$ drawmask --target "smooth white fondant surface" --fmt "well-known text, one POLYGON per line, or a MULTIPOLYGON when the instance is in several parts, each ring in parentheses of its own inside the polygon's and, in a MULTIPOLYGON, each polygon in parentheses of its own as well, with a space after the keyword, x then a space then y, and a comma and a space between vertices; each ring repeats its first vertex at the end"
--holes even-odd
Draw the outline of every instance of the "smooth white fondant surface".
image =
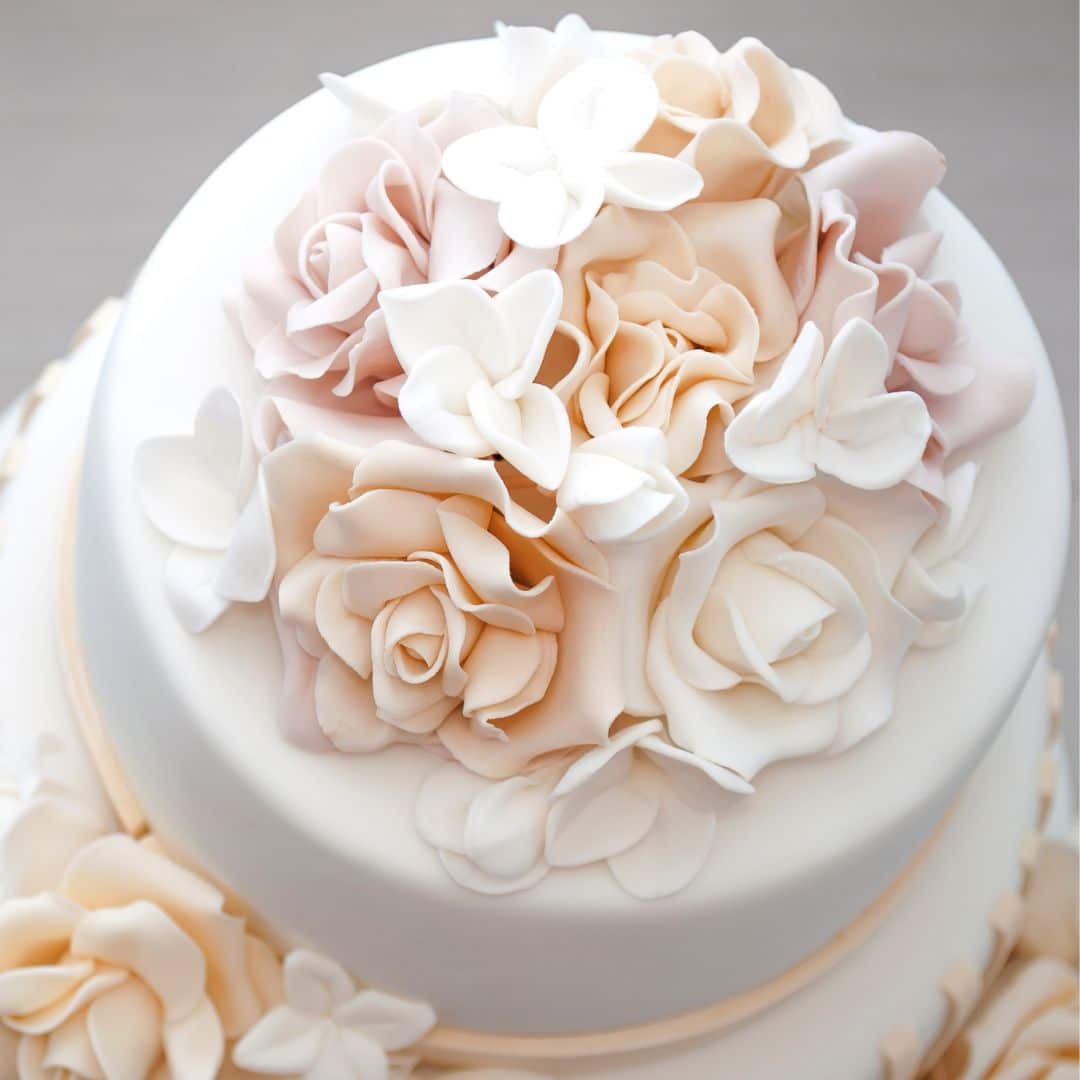
MULTIPOLYGON (((775 976, 825 942, 881 892, 925 840, 1009 713, 1038 653, 1059 585, 1067 525, 1064 438, 1058 401, 1038 336, 1009 277, 974 228, 941 195, 930 198, 927 217, 947 234, 934 272, 958 279, 974 335, 1036 357, 1039 385, 1027 420, 981 453, 987 518, 968 555, 988 584, 962 640, 939 651, 912 653, 900 676, 896 714, 884 730, 843 756, 789 763, 765 770, 753 795, 720 820, 712 859, 692 886, 670 899, 645 904, 622 893, 602 866, 554 873, 528 894, 498 898, 470 894, 451 882, 412 824, 416 791, 439 760, 417 748, 397 747, 373 756, 317 755, 290 746, 274 727, 281 666, 268 612, 236 607, 201 638, 186 634, 163 599, 160 575, 168 548, 141 514, 132 483, 133 450, 145 437, 186 430, 205 391, 223 381, 240 395, 255 393, 249 356, 220 301, 349 128, 347 116, 330 95, 320 92, 288 111, 250 140, 215 173, 173 224, 139 277, 112 347, 90 427, 81 498, 77 571, 81 626, 92 677, 117 753, 157 833, 225 881, 294 937, 330 954, 373 984, 431 1001, 444 1023, 499 1032, 571 1032, 631 1024, 702 1006, 775 976)), ((451 87, 496 92, 495 51, 489 41, 424 49, 356 75, 357 86, 404 108, 451 87)))

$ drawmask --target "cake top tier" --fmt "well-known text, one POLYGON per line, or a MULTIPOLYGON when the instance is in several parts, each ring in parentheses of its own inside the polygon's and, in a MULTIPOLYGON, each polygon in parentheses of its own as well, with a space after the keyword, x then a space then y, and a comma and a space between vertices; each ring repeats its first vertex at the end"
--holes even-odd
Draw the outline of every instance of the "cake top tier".
MULTIPOLYGON (((584 917, 606 979, 628 950, 607 916, 664 896, 676 904, 631 924, 730 927, 730 956, 760 952, 719 979, 752 984, 840 928, 828 922, 871 898, 903 864, 998 726, 1028 672, 1050 611, 1062 554, 1060 421, 1038 340, 1009 281, 972 228, 932 190, 944 172, 940 153, 919 136, 853 126, 821 83, 747 39, 722 52, 694 33, 653 40, 595 33, 571 17, 554 30, 501 28, 498 40, 425 50, 341 80, 271 123, 218 170, 175 222, 138 281, 108 360, 89 441, 80 526, 80 605, 90 669, 117 752, 151 821, 271 915, 343 960, 477 1020, 568 1028, 554 964, 536 963, 529 1008, 450 994, 451 954, 392 967, 375 930, 347 926, 304 881, 329 880, 335 901, 408 892, 411 912, 479 926, 473 894, 529 893, 502 903, 489 940, 525 951, 530 919, 584 917), (817 873, 830 878, 798 932, 772 940, 750 931, 817 873), (291 852, 292 883, 265 865, 273 843, 291 852), (1036 389, 1034 413, 994 447, 984 441, 1023 417, 1036 389), (118 629, 109 644, 87 632, 103 616, 118 629), (191 790, 196 774, 231 797, 191 790), (1016 615, 1008 644, 999 619, 1016 615)), ((695 975, 684 937, 678 990, 613 1006, 600 1024, 707 1002, 715 961, 695 975)))

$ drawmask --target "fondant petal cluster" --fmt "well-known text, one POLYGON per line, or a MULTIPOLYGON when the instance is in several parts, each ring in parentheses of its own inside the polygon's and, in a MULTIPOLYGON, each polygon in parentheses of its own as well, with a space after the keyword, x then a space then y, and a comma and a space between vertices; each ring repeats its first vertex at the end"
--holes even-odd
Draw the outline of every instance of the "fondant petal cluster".
POLYGON ((944 238, 927 228, 921 209, 944 173, 942 155, 917 134, 866 130, 848 121, 826 86, 750 38, 722 51, 694 32, 629 44, 568 15, 555 29, 498 27, 506 84, 499 100, 456 94, 409 113, 371 99, 347 78, 324 81, 351 110, 353 126, 231 298, 257 379, 257 400, 216 391, 201 408, 192 434, 151 440, 137 457, 139 490, 150 520, 175 544, 166 573, 170 598, 189 630, 204 631, 235 601, 268 602, 282 650, 281 727, 310 749, 366 754, 400 742, 442 758, 419 798, 416 823, 455 880, 478 891, 512 892, 565 868, 604 862, 624 889, 642 897, 687 887, 705 863, 716 815, 773 762, 844 750, 888 722, 908 652, 945 645, 961 633, 983 585, 965 553, 979 523, 977 444, 1021 418, 1033 391, 1031 363, 973 340, 964 327, 958 288, 935 272, 944 238))

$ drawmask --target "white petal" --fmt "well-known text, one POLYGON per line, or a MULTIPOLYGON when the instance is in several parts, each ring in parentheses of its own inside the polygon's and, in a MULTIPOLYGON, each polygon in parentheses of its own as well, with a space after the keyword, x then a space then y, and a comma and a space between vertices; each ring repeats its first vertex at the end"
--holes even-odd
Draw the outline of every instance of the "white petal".
POLYGON ((816 459, 819 468, 853 486, 869 490, 881 490, 892 487, 906 478, 921 460, 932 431, 932 425, 924 400, 914 392, 904 391, 893 393, 883 393, 832 417, 817 442, 816 459))
POLYGON ((558 493, 559 505, 570 513, 584 506, 603 506, 619 502, 633 495, 649 482, 649 476, 639 468, 603 454, 583 452, 580 448, 571 455, 567 472, 558 493))
POLYGON ((230 600, 253 603, 266 599, 276 568, 276 551, 271 514, 263 480, 260 474, 220 564, 214 588, 219 595, 230 600))
POLYGON ((134 464, 137 490, 144 510, 156 528, 175 541, 206 549, 223 549, 227 544, 238 515, 238 498, 244 481, 245 447, 246 436, 239 404, 229 391, 219 388, 208 395, 197 412, 193 435, 160 437, 147 440, 136 449, 134 464))
POLYGON ((321 1021, 302 1014, 287 1006, 279 1006, 264 1017, 236 1044, 232 1055, 234 1063, 240 1068, 263 1074, 283 1076, 294 1074, 303 1075, 318 1059, 330 1022, 326 1020, 321 1021))
POLYGON ((466 857, 447 851, 440 851, 440 858, 447 873, 457 884, 471 891, 485 895, 496 896, 507 895, 532 888, 548 874, 551 866, 541 859, 523 874, 515 878, 507 878, 488 874, 479 868, 466 857))
POLYGON ((485 873, 502 879, 513 880, 528 874, 541 860, 547 811, 548 789, 526 777, 519 776, 492 785, 479 794, 470 805, 465 828, 465 854, 472 863, 485 873))
POLYGON ((543 136, 534 128, 508 125, 484 129, 467 135, 448 146, 444 152, 442 162, 443 171, 449 180, 464 191, 478 198, 499 203, 526 177, 554 166, 554 157, 543 136))
POLYGON ((407 374, 432 351, 457 348, 482 365, 482 358, 512 355, 512 344, 508 338, 494 301, 481 287, 472 282, 455 281, 411 286, 387 290, 380 294, 380 304, 386 320, 386 328, 396 356, 407 374))
POLYGON ((498 376, 500 393, 507 397, 517 398, 536 377, 559 318, 563 297, 563 288, 558 275, 551 269, 541 269, 526 275, 497 295, 495 305, 506 327, 512 346, 510 357, 514 365, 506 377, 498 376))
POLYGON ((702 192, 703 182, 701 174, 685 162, 655 154, 627 153, 611 159, 607 164, 605 172, 605 190, 607 201, 615 205, 652 211, 667 211, 695 199, 702 192))
POLYGON ((83 918, 72 937, 72 950, 75 954, 95 957, 117 968, 130 970, 152 989, 163 1006, 168 1020, 175 1020, 188 1015, 202 998, 207 978, 206 960, 201 950, 160 907, 145 901, 138 901, 125 907, 92 911, 83 918))
POLYGON ((209 999, 204 997, 200 1005, 190 1014, 182 1020, 165 1024, 164 1033, 165 1054, 172 1076, 195 1080, 214 1080, 218 1076, 225 1057, 225 1037, 219 1017, 209 999))
POLYGON ((635 784, 632 769, 623 780, 595 793, 589 785, 555 802, 549 814, 546 833, 545 858, 554 867, 572 867, 584 865, 618 855, 640 842, 654 825, 659 809, 659 801, 655 787, 635 784))
POLYGON ((494 446, 474 417, 468 400, 473 387, 483 387, 489 393, 493 393, 483 372, 467 353, 453 347, 431 352, 415 365, 399 392, 398 405, 402 416, 416 434, 431 446, 469 457, 485 457, 496 451, 494 446))
POLYGON ((562 798, 586 785, 615 758, 627 751, 649 736, 662 731, 663 725, 660 720, 647 720, 630 726, 612 736, 608 742, 585 753, 570 766, 552 792, 552 799, 562 798))
POLYGON ((678 799, 666 784, 661 788, 659 813, 652 828, 644 839, 632 848, 608 860, 608 865, 619 884, 633 896, 643 900, 656 899, 675 894, 689 885, 702 870, 712 849, 717 818, 713 812, 693 809, 678 799))
POLYGON ((300 949, 292 952, 287 956, 284 966, 284 992, 289 1005, 304 1014, 316 1017, 329 1016, 333 1009, 352 998, 356 990, 354 982, 342 967, 330 959, 312 951, 300 949))
POLYGON ((522 474, 542 488, 553 491, 557 490, 565 474, 570 457, 571 437, 569 420, 564 404, 550 388, 533 384, 514 402, 518 415, 517 430, 509 429, 503 419, 505 403, 488 384, 476 383, 469 394, 470 410, 477 429, 488 443, 522 474))
POLYGON ((143 984, 132 980, 106 994, 91 1005, 87 1012, 87 1029, 94 1052, 107 1078, 145 1077, 157 1061, 162 1049, 162 1016, 161 1009, 154 996, 143 984))
POLYGON ((652 77, 643 65, 625 57, 596 58, 583 64, 559 80, 544 97, 538 109, 537 128, 560 157, 581 154, 604 157, 631 149, 643 138, 655 119, 660 103, 659 91, 652 77))
POLYGON ((585 231, 599 212, 605 197, 604 176, 600 171, 591 171, 575 178, 574 184, 553 168, 525 178, 507 194, 500 204, 499 223, 505 233, 517 243, 527 248, 542 249, 557 248, 570 242, 585 231))
POLYGON ((403 999, 373 990, 365 990, 335 1011, 335 1020, 340 1026, 361 1032, 387 1051, 400 1050, 414 1045, 432 1029, 436 1022, 436 1015, 433 1009, 425 1003, 403 999))
POLYGON ((426 778, 419 792, 414 809, 414 818, 421 837, 433 847, 460 854, 465 853, 465 824, 472 801, 493 783, 452 761, 439 767, 426 778))
POLYGON ((701 788, 695 784, 696 778, 704 781, 705 794, 718 790, 741 794, 753 794, 752 786, 735 773, 696 756, 655 736, 648 736, 641 741, 640 748, 651 756, 658 767, 672 776, 680 793, 685 794, 688 789, 695 787, 701 792, 701 788))
POLYGON ((215 472, 196 450, 190 437, 158 437, 146 441, 137 448, 135 458, 135 481, 143 510, 157 529, 174 541, 209 550, 223 550, 227 545, 238 516, 235 491, 222 487, 215 472))
POLYGON ((177 544, 166 561, 164 579, 166 595, 178 621, 189 633, 198 634, 209 628, 230 607, 230 601, 217 590, 217 583, 224 561, 223 552, 208 551, 177 544))

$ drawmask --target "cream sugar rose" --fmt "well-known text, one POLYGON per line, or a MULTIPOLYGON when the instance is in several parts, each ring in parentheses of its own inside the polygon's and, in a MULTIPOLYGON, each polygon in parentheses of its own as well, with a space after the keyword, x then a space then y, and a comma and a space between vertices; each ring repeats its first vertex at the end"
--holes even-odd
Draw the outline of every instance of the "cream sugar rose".
POLYGON ((263 401, 247 411, 224 389, 208 397, 189 435, 149 440, 137 456, 138 485, 148 515, 176 544, 165 575, 168 595, 185 627, 201 632, 234 601, 272 605, 286 667, 280 722, 285 735, 321 752, 366 753, 409 741, 450 759, 419 796, 416 825, 458 881, 482 892, 525 889, 549 869, 605 861, 630 893, 659 896, 687 885, 707 859, 716 817, 771 762, 846 749, 890 720, 896 674, 911 647, 931 647, 958 634, 980 588, 961 551, 976 524, 976 468, 962 452, 1024 413, 1032 379, 1026 363, 965 336, 956 287, 926 276, 939 238, 919 225, 919 206, 944 173, 941 154, 917 135, 856 129, 821 84, 749 39, 723 53, 692 32, 619 54, 572 16, 554 30, 500 29, 514 85, 503 103, 458 93, 406 114, 357 94, 344 79, 325 80, 352 113, 359 134, 335 151, 229 300, 264 385, 263 401), (667 854, 656 839, 673 814, 693 841, 667 854))

